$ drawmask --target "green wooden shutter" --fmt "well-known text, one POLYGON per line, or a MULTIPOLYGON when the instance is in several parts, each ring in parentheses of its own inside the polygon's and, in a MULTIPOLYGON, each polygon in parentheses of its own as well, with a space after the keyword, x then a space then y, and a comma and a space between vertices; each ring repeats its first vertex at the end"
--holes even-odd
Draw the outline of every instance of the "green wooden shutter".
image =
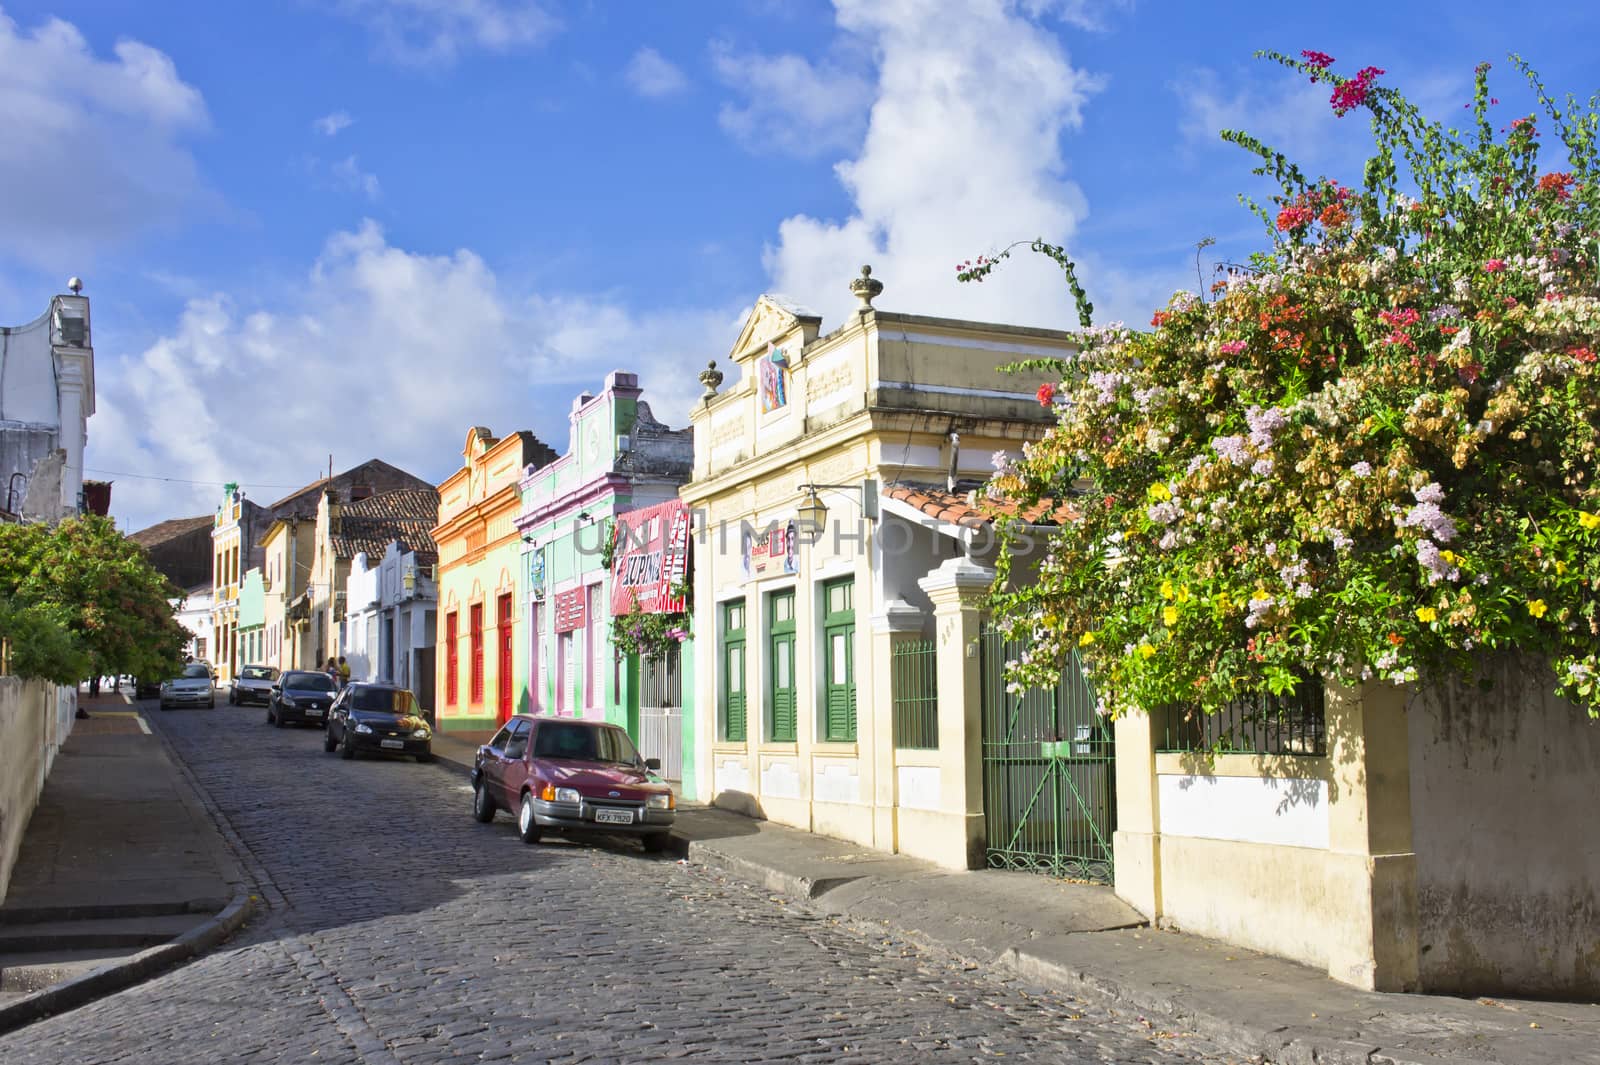
POLYGON ((829 742, 854 742, 857 736, 857 699, 854 666, 855 631, 853 605, 853 580, 847 579, 826 583, 823 590, 824 624, 824 691, 825 705, 824 738, 829 742))
POLYGON ((794 592, 773 593, 769 598, 770 633, 769 638, 771 681, 769 722, 770 738, 773 742, 795 743, 797 733, 796 714, 794 592))
POLYGON ((745 651, 743 602, 724 604, 723 613, 724 630, 722 660, 723 738, 732 742, 743 742, 746 738, 745 651))

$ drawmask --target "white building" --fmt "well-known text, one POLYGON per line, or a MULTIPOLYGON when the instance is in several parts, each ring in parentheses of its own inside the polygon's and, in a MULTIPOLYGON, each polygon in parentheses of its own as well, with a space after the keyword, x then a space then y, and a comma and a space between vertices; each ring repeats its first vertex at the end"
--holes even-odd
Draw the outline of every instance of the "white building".
POLYGON ((411 689, 425 708, 431 705, 433 689, 433 650, 435 642, 437 587, 430 573, 436 556, 430 548, 415 551, 404 548, 399 541, 391 541, 375 566, 364 551, 355 555, 346 584, 346 613, 342 646, 353 679, 392 683, 411 689))
POLYGON ((189 589, 185 597, 171 600, 178 622, 190 635, 184 651, 198 661, 211 662, 216 649, 213 633, 213 590, 211 584, 205 583, 189 589))
POLYGON ((33 321, 17 327, 0 327, 0 511, 30 519, 52 521, 82 512, 83 465, 88 419, 95 411, 94 363, 91 342, 88 298, 75 294, 82 285, 72 280, 73 294, 54 296, 47 312, 33 321))

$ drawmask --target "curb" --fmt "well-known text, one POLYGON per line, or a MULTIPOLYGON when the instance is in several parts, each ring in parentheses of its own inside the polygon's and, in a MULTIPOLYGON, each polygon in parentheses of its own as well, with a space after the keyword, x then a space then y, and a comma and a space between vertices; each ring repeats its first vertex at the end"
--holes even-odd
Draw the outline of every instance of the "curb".
POLYGON ((241 886, 224 909, 171 942, 149 948, 131 957, 93 970, 78 977, 42 990, 0 1008, 0 1034, 73 1009, 147 979, 168 968, 210 950, 227 939, 246 923, 257 909, 257 899, 241 886))

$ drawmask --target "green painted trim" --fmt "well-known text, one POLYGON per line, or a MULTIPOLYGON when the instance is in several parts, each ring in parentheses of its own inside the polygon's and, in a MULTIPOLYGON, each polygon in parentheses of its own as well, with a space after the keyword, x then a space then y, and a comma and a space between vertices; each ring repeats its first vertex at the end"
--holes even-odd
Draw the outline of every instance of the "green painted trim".
POLYGON ((437 727, 439 731, 446 733, 468 731, 480 731, 498 728, 498 720, 496 716, 491 715, 486 717, 466 718, 454 717, 437 720, 437 727))

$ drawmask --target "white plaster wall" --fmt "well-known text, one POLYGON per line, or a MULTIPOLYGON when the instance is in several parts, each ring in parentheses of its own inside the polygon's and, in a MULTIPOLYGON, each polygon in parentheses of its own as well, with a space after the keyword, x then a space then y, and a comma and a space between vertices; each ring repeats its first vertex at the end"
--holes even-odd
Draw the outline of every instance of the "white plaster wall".
POLYGON ((56 387, 56 369, 50 341, 49 315, 0 335, 0 421, 24 423, 59 429, 61 420, 56 387))
POLYGON ((776 798, 797 799, 801 798, 800 776, 797 764, 792 760, 775 760, 767 763, 763 768, 761 774, 761 794, 765 797, 776 798))
POLYGON ((898 790, 898 805, 903 808, 927 810, 938 810, 941 796, 941 769, 936 766, 898 766, 897 770, 898 790))
POLYGON ((76 690, 39 681, 0 676, 0 902, 3 902, 22 837, 55 756, 70 733, 76 708, 76 690))
POLYGON ((1413 835, 1416 858, 1421 977, 1426 990, 1455 993, 1552 995, 1593 1000, 1600 998, 1600 818, 1593 813, 1600 798, 1600 726, 1581 709, 1553 695, 1554 678, 1547 669, 1506 656, 1486 666, 1487 692, 1474 683, 1452 682, 1423 687, 1408 708, 1413 835))
POLYGON ((1218 777, 1195 774, 1162 774, 1158 776, 1159 830, 1163 835, 1325 849, 1329 846, 1328 785, 1323 780, 1250 777, 1218 777))
POLYGON ((748 767, 742 758, 723 758, 718 761, 714 769, 715 793, 732 792, 748 794, 751 792, 751 777, 748 767))
POLYGON ((861 802, 861 780, 859 766, 853 762, 826 762, 819 760, 815 763, 813 777, 813 797, 815 802, 856 804, 861 802))

